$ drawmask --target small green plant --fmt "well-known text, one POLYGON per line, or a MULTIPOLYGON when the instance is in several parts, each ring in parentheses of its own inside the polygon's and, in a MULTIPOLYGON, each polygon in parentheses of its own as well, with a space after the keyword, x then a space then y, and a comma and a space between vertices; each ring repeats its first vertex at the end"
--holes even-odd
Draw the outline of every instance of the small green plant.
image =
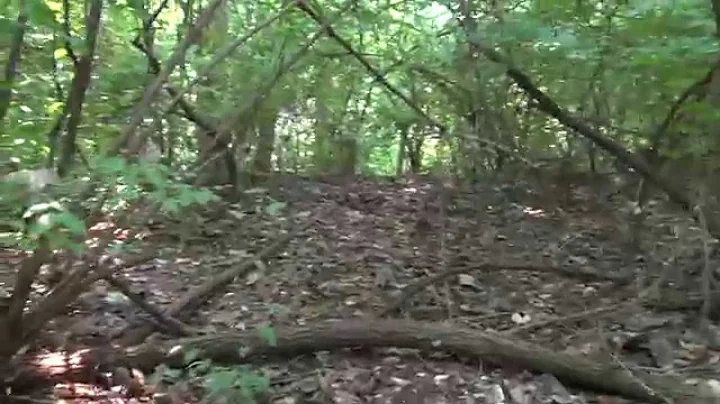
POLYGON ((268 377, 252 370, 247 366, 241 366, 232 368, 220 367, 211 367, 210 371, 205 377, 204 386, 208 394, 209 402, 226 403, 256 403, 256 399, 257 395, 267 392, 270 387, 270 381, 268 377))
MULTIPOLYGON (((229 367, 216 365, 210 360, 200 358, 200 351, 196 349, 190 349, 185 352, 183 359, 185 366, 184 370, 170 368, 163 365, 156 368, 155 377, 167 383, 177 383, 185 377, 191 380, 200 380, 207 395, 205 401, 215 403, 229 403, 248 404, 255 403, 259 394, 266 393, 270 388, 270 378, 246 365, 229 367)), ((272 346, 277 345, 277 337, 274 328, 268 325, 262 325, 257 328, 258 335, 266 343, 272 346)), ((238 352, 241 357, 246 350, 241 347, 238 352)))
POLYGON ((0 182, 0 245, 18 247, 28 250, 34 249, 40 239, 44 239, 52 249, 70 249, 77 253, 83 251, 84 245, 81 241, 86 232, 86 224, 79 213, 83 210, 93 211, 98 209, 106 214, 121 215, 125 209, 140 201, 146 201, 161 214, 168 216, 184 214, 185 208, 198 204, 202 205, 219 198, 206 189, 199 189, 174 179, 166 166, 152 163, 130 164, 122 157, 97 158, 93 166, 93 172, 53 181, 48 188, 34 189, 27 183, 8 181, 0 182), (95 180, 92 195, 83 195, 84 190, 92 186, 95 180), (85 208, 70 210, 71 206, 85 208))
POLYGON ((190 185, 174 180, 170 171, 165 165, 153 163, 129 164, 125 159, 118 157, 99 159, 96 169, 100 177, 104 179, 103 189, 108 193, 104 207, 106 211, 113 211, 121 209, 131 203, 144 197, 158 208, 164 214, 171 215, 180 213, 182 209, 195 204, 206 204, 219 198, 208 190, 196 188, 190 185))

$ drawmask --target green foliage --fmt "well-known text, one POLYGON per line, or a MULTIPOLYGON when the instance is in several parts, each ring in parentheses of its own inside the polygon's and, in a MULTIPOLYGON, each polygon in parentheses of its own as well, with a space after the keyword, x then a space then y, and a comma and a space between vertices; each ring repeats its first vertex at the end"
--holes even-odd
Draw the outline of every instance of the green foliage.
POLYGON ((56 22, 56 14, 55 10, 51 9, 46 1, 42 0, 26 0, 27 6, 27 12, 29 21, 33 24, 42 27, 53 28, 56 22))
MULTIPOLYGON (((232 367, 218 366, 207 360, 199 359, 199 349, 189 349, 184 354, 185 370, 173 369, 161 365, 156 371, 156 376, 168 383, 177 383, 185 376, 192 380, 198 379, 202 381, 203 387, 207 395, 206 399, 211 402, 228 403, 255 403, 258 395, 265 393, 270 389, 270 378, 254 370, 248 366, 238 366, 232 367)), ((258 330, 259 335, 264 341, 272 346, 276 346, 277 340, 274 328, 267 326, 260 326, 258 330)))
POLYGON ((258 328, 259 334, 262 339, 271 346, 277 346, 277 338, 276 333, 274 328, 269 326, 262 326, 258 328))
POLYGON ((278 216, 281 212, 286 206, 287 204, 283 202, 277 201, 272 201, 270 204, 265 207, 265 211, 270 215, 274 216, 278 216))
POLYGON ((181 214, 184 209, 196 204, 206 204, 212 201, 219 200, 217 196, 205 189, 198 189, 184 183, 173 180, 171 171, 163 164, 128 164, 124 158, 117 157, 99 159, 96 165, 96 169, 99 177, 104 178, 101 186, 105 189, 106 208, 109 212, 121 209, 131 203, 144 198, 159 208, 161 212, 167 215, 181 214))
POLYGON ((255 403, 256 396, 269 390, 270 386, 270 382, 268 377, 252 372, 246 367, 232 368, 234 369, 222 368, 217 368, 206 376, 205 383, 205 387, 208 394, 208 399, 214 402, 225 403, 235 403, 240 402, 255 403))
MULTIPOLYGON (((527 97, 506 79, 503 67, 471 52, 469 41, 478 42, 504 53, 561 105, 586 117, 608 123, 607 135, 630 146, 642 143, 667 113, 670 103, 707 72, 710 63, 720 52, 711 5, 705 0, 599 2, 533 0, 500 10, 497 3, 474 3, 472 24, 463 24, 460 10, 435 1, 397 2, 368 1, 341 14, 333 3, 316 2, 317 11, 330 20, 337 33, 393 86, 429 115, 458 136, 481 137, 538 158, 557 155, 566 136, 555 122, 527 105, 527 97), (477 112, 477 123, 469 123, 468 113, 477 112)), ((333 38, 323 37, 265 94, 259 94, 319 27, 310 18, 294 9, 253 36, 190 90, 186 97, 201 115, 218 122, 246 109, 258 95, 263 101, 260 107, 280 110, 283 139, 277 139, 275 151, 284 156, 281 169, 302 171, 333 166, 337 146, 332 140, 347 137, 358 139, 360 172, 394 174, 399 140, 396 123, 424 124, 424 119, 388 90, 333 38)), ((8 147, 24 167, 46 163, 51 152, 47 136, 67 97, 75 70, 63 41, 67 38, 76 54, 83 52, 85 30, 83 4, 70 1, 70 36, 66 38, 58 26, 64 14, 59 0, 25 0, 29 21, 18 79, 13 84, 13 99, 0 136, 0 147, 8 147)), ((129 43, 141 33, 142 22, 161 1, 123 0, 111 2, 106 8, 92 80, 84 110, 78 145, 91 160, 120 134, 128 116, 150 79, 146 57, 129 43)), ((164 94, 152 108, 153 130, 173 149, 173 173, 161 168, 131 169, 112 191, 120 198, 139 198, 143 184, 153 188, 147 197, 168 213, 178 212, 191 204, 209 201, 209 197, 180 185, 169 185, 161 179, 175 175, 178 165, 194 160, 197 154, 197 125, 177 116, 158 116, 169 100, 164 94)), ((169 85, 180 89, 198 76, 218 52, 281 9, 283 2, 271 1, 262 5, 227 3, 210 26, 200 46, 193 48, 182 66, 170 77, 169 85)), ((165 62, 190 22, 182 2, 169 2, 154 25, 153 52, 165 62)), ((718 108, 705 102, 686 111, 692 118, 671 128, 673 132, 689 132, 693 136, 706 137, 701 127, 717 120, 712 111, 718 108)), ((476 151, 475 142, 462 140, 453 147, 455 157, 475 161, 454 163, 463 166, 483 166, 490 154, 476 151)), ((15 30, 19 1, 0 1, 0 32, 10 33, 15 30)), ((237 135, 253 149, 260 117, 252 113, 240 119, 237 135)), ((430 147, 426 167, 449 156, 430 147)), ((717 149, 712 139, 702 139, 695 143, 717 149)), ((271 205, 267 213, 280 214, 280 205, 271 205)), ((9 34, 0 41, 9 46, 9 34)))
POLYGON ((140 201, 146 201, 165 216, 186 215, 186 210, 195 205, 203 205, 219 199, 212 192, 175 180, 167 167, 159 164, 130 164, 122 157, 97 158, 93 165, 94 170, 83 176, 70 177, 51 185, 51 189, 33 190, 26 184, 9 181, 0 182, 0 212, 6 213, 0 221, 0 241, 4 246, 16 245, 26 248, 33 248, 41 238, 47 240, 52 248, 69 248, 80 253, 84 247, 81 241, 86 232, 84 220, 67 206, 79 206, 90 210, 98 208, 97 202, 101 201, 100 209, 106 213, 122 215, 125 209, 140 201), (78 200, 92 182, 91 178, 99 178, 95 191, 88 200, 78 200))
POLYGON ((35 189, 36 185, 30 185, 23 180, 15 181, 6 180, 0 183, 0 210, 3 214, 0 223, 0 245, 7 246, 17 246, 28 249, 34 248, 41 239, 46 240, 51 248, 69 248, 77 252, 82 252, 83 244, 77 242, 78 236, 83 236, 86 231, 85 223, 79 216, 67 209, 66 205, 67 199, 62 192, 63 185, 59 184, 51 185, 52 189, 43 191, 35 189))

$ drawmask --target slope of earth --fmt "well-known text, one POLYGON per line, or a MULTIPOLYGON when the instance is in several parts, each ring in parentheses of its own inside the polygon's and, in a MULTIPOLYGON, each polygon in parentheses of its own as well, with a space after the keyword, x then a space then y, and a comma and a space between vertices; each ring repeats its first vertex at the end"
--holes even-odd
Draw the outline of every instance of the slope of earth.
MULTIPOLYGON (((599 190, 576 183, 571 198, 560 203, 544 185, 515 181, 506 184, 495 180, 462 189, 441 178, 415 177, 396 182, 357 178, 320 181, 287 176, 269 179, 262 189, 252 190, 236 201, 223 202, 189 214, 183 222, 165 222, 151 230, 145 240, 157 253, 156 259, 123 272, 134 291, 156 306, 165 308, 189 290, 226 269, 250 258, 286 231, 298 231, 285 246, 266 260, 256 260, 253 271, 229 286, 185 321, 195 330, 208 334, 273 325, 303 324, 316 319, 399 315, 418 320, 440 321, 504 333, 558 350, 601 359, 612 356, 624 364, 659 370, 718 376, 717 364, 720 333, 709 325, 700 331, 695 322, 700 304, 695 270, 704 264, 697 239, 700 232, 681 216, 657 213, 647 217, 641 230, 630 228, 620 200, 606 201, 599 190), (409 295, 415 282, 432 277, 437 279, 409 295)), ((503 402, 622 403, 620 399, 575 391, 548 374, 534 375, 510 366, 501 369, 486 367, 475 358, 459 358, 438 354, 427 357, 407 348, 326 353, 262 367, 273 379, 269 403, 499 403, 503 402)), ((148 317, 107 285, 99 285, 80 299, 63 340, 79 344, 104 344, 148 317)), ((187 381, 181 396, 192 400, 192 383, 187 381)))

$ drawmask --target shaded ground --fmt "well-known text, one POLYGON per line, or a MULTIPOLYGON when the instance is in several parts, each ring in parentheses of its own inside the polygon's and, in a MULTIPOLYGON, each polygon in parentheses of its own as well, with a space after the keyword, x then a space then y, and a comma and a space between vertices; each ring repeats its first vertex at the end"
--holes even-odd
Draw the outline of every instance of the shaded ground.
MULTIPOLYGON (((638 306, 616 307, 640 293, 669 266, 671 275, 658 296, 685 296, 699 291, 696 272, 704 265, 698 232, 687 219, 658 210, 648 220, 639 249, 633 248, 621 197, 606 199, 607 190, 576 186, 570 205, 553 190, 535 184, 488 182, 463 191, 432 178, 417 178, 395 183, 375 180, 319 181, 291 177, 271 179, 266 192, 251 192, 240 202, 219 204, 181 222, 154 226, 145 242, 155 247, 159 258, 126 271, 126 279, 151 302, 163 308, 191 288, 266 246, 281 232, 299 226, 307 226, 274 258, 258 265, 250 275, 227 288, 224 294, 207 303, 189 323, 206 333, 252 328, 265 324, 297 324, 320 318, 348 318, 378 314, 410 283, 463 264, 469 270, 433 285, 412 298, 402 314, 418 320, 447 321, 481 329, 505 332, 557 350, 605 358, 614 351, 619 361, 665 371, 685 371, 716 378, 720 333, 713 329, 696 333, 697 310, 663 310, 638 306), (473 271, 481 263, 586 269, 602 274, 636 274, 637 281, 622 285, 611 282, 593 282, 553 271, 473 271)), ((488 368, 474 358, 455 358, 444 355, 422 356, 411 350, 390 349, 325 353, 263 368, 273 376, 272 402, 401 403, 497 403, 504 402, 619 403, 623 401, 567 389, 549 375, 532 375, 511 367, 500 369, 488 368)), ((65 342, 100 344, 107 342, 130 322, 141 323, 146 315, 107 286, 100 285, 78 302, 65 342)), ((177 395, 190 399, 192 391, 189 387, 177 395)))

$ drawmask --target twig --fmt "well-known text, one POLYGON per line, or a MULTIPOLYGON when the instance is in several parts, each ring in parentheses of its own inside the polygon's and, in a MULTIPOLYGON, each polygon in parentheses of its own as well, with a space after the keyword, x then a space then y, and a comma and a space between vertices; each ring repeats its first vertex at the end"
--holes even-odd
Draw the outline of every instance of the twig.
POLYGON ((701 187, 701 197, 697 199, 699 203, 694 208, 697 212, 698 219, 703 230, 702 235, 703 252, 704 264, 701 281, 701 287, 703 302, 700 312, 701 321, 707 321, 710 317, 712 306, 712 301, 713 271, 710 258, 712 250, 711 244, 712 238, 708 231, 707 221, 705 213, 704 204, 706 197, 705 187, 701 187))
MULTIPOLYGON (((198 18, 195 24, 189 28, 184 40, 178 45, 159 74, 155 78, 155 79, 146 89, 141 102, 135 108, 131 116, 130 121, 123 129, 122 133, 110 149, 110 154, 116 154, 124 146, 125 146, 134 134, 136 129, 142 122, 146 113, 149 109, 162 86, 177 66, 184 61, 187 51, 191 45, 199 41, 205 28, 209 25, 213 18, 215 12, 223 2, 225 0, 213 0, 205 9, 198 18)), ((142 146, 139 142, 137 147, 142 146)), ((133 150, 128 151, 131 155, 133 150)))
POLYGON ((506 264, 485 263, 472 266, 466 265, 452 266, 447 270, 430 277, 422 279, 404 289, 402 295, 398 298, 379 314, 381 317, 385 317, 401 309, 409 299, 429 286, 445 279, 449 277, 463 273, 481 270, 486 271, 508 270, 519 271, 550 272, 558 272, 568 276, 587 278, 595 280, 613 281, 621 283, 629 279, 626 277, 615 277, 579 268, 568 268, 522 264, 506 264))
MULTIPOLYGON (((205 283, 190 290, 186 294, 176 301, 164 312, 166 316, 171 316, 176 317, 190 312, 206 301, 212 294, 245 273, 256 267, 257 263, 276 253, 285 245, 297 235, 311 224, 307 223, 277 238, 274 242, 267 246, 256 255, 243 261, 237 266, 232 267, 214 277, 205 283)), ((154 331, 154 327, 143 328, 132 334, 133 329, 128 327, 120 333, 125 336, 118 342, 123 346, 130 346, 140 344, 154 331)))
POLYGON ((665 281, 665 276, 660 276, 657 280, 640 292, 636 298, 612 305, 589 310, 540 322, 525 325, 504 331, 503 334, 514 334, 518 332, 524 332, 554 324, 570 322, 581 320, 593 316, 613 311, 624 310, 646 299, 659 288, 660 284, 665 281))
POLYGON ((175 94, 166 108, 163 113, 169 113, 183 96, 195 85, 201 81, 205 77, 221 62, 233 53, 239 47, 265 28, 269 26, 283 16, 289 9, 291 1, 276 14, 258 25, 245 35, 239 38, 215 55, 211 61, 202 70, 198 72, 197 77, 186 86, 175 94))
POLYGON ((112 274, 105 277, 109 284, 121 292, 140 308, 149 314, 163 326, 176 336, 190 336, 196 334, 196 333, 189 329, 185 324, 171 316, 163 314, 160 310, 148 302, 141 296, 130 289, 130 285, 124 280, 112 274))
POLYGON ((655 389, 651 387, 644 381, 640 378, 636 376, 633 372, 623 361, 619 359, 616 355, 612 354, 611 356, 614 362, 624 370, 627 372, 628 376, 633 380, 651 396, 656 397, 660 400, 664 400, 665 403, 672 404, 673 402, 667 397, 660 393, 655 389))
POLYGON ((532 323, 516 327, 503 331, 502 334, 507 334, 509 335, 533 330, 539 328, 543 328, 550 325, 562 323, 567 323, 574 322, 607 313, 608 312, 618 312, 616 311, 627 309, 636 303, 638 300, 637 298, 629 301, 584 311, 566 316, 554 318, 539 322, 532 323))
POLYGON ((414 102, 399 90, 388 82, 382 73, 375 68, 361 55, 353 49, 352 45, 339 35, 333 28, 330 22, 315 11, 309 8, 305 2, 297 2, 298 7, 325 30, 328 35, 347 51, 355 57, 373 76, 380 83, 391 93, 399 98, 409 107, 431 124, 439 129, 442 134, 447 131, 444 126, 432 118, 414 102))

